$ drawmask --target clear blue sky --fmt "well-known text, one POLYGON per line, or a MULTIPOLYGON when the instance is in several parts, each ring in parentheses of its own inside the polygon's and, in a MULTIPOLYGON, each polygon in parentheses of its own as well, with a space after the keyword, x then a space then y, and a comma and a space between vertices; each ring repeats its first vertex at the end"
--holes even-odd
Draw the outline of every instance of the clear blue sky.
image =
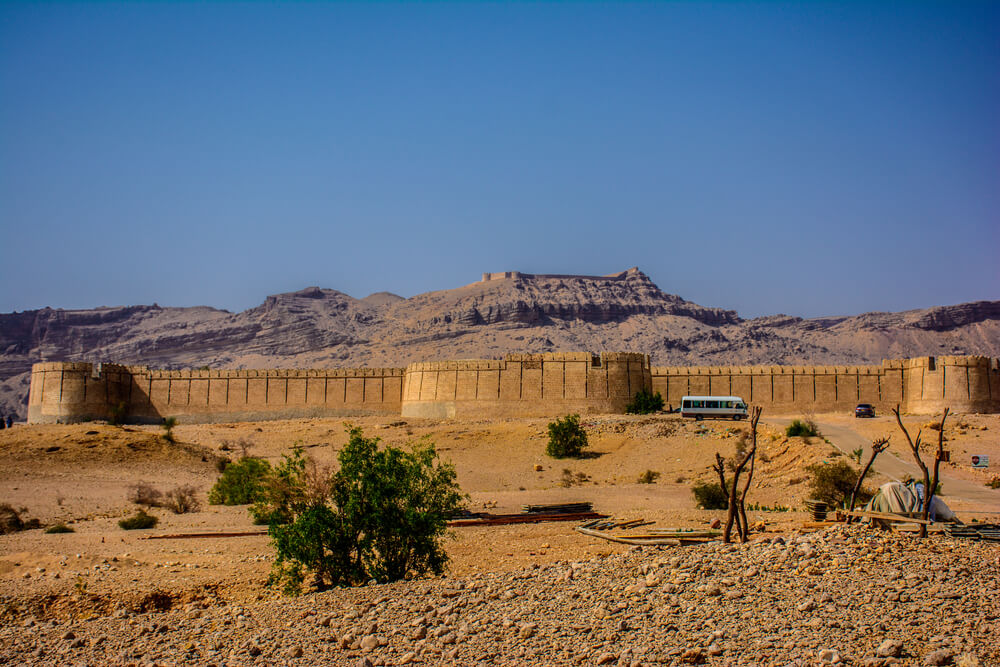
POLYGON ((359 297, 385 289, 405 296, 474 282, 483 271, 604 274, 638 265, 663 289, 705 305, 737 309, 743 317, 779 313, 812 316, 906 309, 1000 297, 1000 2, 522 4, 2 3, 0 13, 0 310, 148 303, 248 308, 272 294, 319 284, 359 297))

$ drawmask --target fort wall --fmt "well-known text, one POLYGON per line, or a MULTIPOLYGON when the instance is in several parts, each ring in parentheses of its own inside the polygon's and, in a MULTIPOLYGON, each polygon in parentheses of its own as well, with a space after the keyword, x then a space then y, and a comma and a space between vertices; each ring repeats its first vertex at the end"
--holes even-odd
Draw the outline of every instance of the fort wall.
POLYGON ((511 354, 500 360, 481 360, 417 363, 406 368, 402 410, 402 416, 443 418, 458 417, 484 417, 543 416, 572 413, 621 413, 637 391, 650 386, 650 370, 648 356, 634 353, 605 353, 598 355, 575 353, 511 354))
POLYGON ((33 365, 28 410, 28 422, 47 423, 111 418, 117 410, 125 420, 133 422, 158 422, 168 416, 182 417, 191 422, 249 421, 318 416, 351 416, 369 414, 400 414, 404 369, 274 370, 152 370, 142 366, 92 365, 88 363, 42 363, 33 365))
POLYGON ((379 414, 426 418, 554 416, 566 414, 622 413, 634 394, 643 389, 661 392, 667 405, 677 407, 683 395, 737 395, 770 411, 791 412, 851 411, 858 402, 870 403, 883 412, 898 404, 907 412, 930 414, 949 406, 955 412, 1000 412, 1000 360, 976 356, 952 356, 889 360, 873 366, 748 366, 688 367, 651 366, 647 354, 607 352, 596 355, 584 352, 534 354, 511 354, 499 360, 419 362, 404 368, 374 368, 323 370, 152 370, 143 366, 47 362, 33 365, 29 397, 29 423, 47 423, 116 418, 133 422, 157 422, 170 415, 188 422, 251 421, 282 418, 379 414))

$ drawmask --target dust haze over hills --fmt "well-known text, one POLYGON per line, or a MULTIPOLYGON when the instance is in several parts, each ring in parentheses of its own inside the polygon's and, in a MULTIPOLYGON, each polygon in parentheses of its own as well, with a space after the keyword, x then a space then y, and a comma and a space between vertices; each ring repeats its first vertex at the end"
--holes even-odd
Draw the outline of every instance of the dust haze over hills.
POLYGON ((805 319, 782 315, 743 320, 733 311, 702 306, 661 291, 644 273, 636 268, 610 276, 536 276, 524 273, 404 298, 383 291, 359 300, 336 290, 315 287, 267 297, 262 305, 236 314, 208 307, 165 308, 154 305, 71 310, 43 309, 0 315, 0 412, 25 416, 31 364, 40 361, 110 361, 162 368, 237 368, 370 367, 403 366, 414 361, 500 357, 509 352, 584 351, 630 351, 648 353, 656 365, 801 364, 877 364, 884 358, 947 354, 1000 355, 1000 301, 985 301, 901 312, 805 319))

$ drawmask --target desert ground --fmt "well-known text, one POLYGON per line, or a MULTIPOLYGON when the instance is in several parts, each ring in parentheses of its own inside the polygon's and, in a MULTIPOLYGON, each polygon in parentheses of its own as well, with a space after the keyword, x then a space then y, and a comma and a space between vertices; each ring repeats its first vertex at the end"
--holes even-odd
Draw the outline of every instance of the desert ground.
MULTIPOLYGON (((893 435, 874 486, 911 469, 909 450, 891 415, 865 420, 833 414, 814 416, 822 435, 810 438, 787 438, 783 426, 800 415, 765 415, 758 435, 761 458, 748 501, 769 509, 750 512, 751 523, 764 522, 750 544, 638 548, 586 537, 565 523, 454 528, 446 544, 451 563, 445 577, 287 597, 265 585, 274 555, 267 536, 154 539, 177 534, 258 531, 244 507, 208 506, 207 492, 218 476, 217 461, 247 452, 276 463, 296 445, 322 465, 334 465, 350 423, 394 446, 427 437, 455 467, 472 511, 515 512, 524 504, 588 501, 603 514, 656 521, 656 527, 704 527, 723 512, 696 509, 691 484, 715 479, 710 467, 716 451, 731 457, 746 423, 684 420, 675 415, 583 417, 592 453, 589 458, 556 460, 545 455, 547 419, 444 421, 373 417, 176 426, 172 445, 155 426, 114 426, 103 423, 25 426, 0 431, 0 499, 46 525, 64 522, 76 532, 46 535, 41 528, 0 536, 0 661, 16 664, 657 664, 1000 664, 1000 653, 990 638, 1000 633, 1000 550, 994 545, 841 526, 816 532, 805 527, 810 464, 833 460, 877 437, 893 435), (152 530, 122 531, 116 522, 137 509, 127 500, 130 487, 142 481, 164 491, 188 483, 197 488, 202 510, 181 516, 157 508, 160 524, 152 530), (659 472, 654 484, 638 484, 640 473, 659 472)), ((942 497, 963 521, 1000 521, 1000 492, 987 487, 1000 461, 1000 415, 952 415, 944 429, 952 463, 943 465, 942 497), (970 455, 990 455, 993 469, 972 470, 970 455)), ((905 424, 936 444, 930 416, 906 415, 905 424)))

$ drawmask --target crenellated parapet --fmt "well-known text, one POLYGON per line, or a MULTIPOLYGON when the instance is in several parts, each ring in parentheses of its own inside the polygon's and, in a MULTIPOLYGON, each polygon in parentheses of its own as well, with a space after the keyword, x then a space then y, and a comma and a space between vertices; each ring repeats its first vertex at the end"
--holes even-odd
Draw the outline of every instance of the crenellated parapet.
POLYGON ((597 355, 585 352, 510 354, 499 360, 479 360, 415 363, 407 366, 401 415, 433 418, 541 416, 571 413, 607 413, 622 412, 635 393, 650 386, 649 359, 646 354, 609 352, 597 355))
POLYGON ((185 421, 204 422, 243 421, 320 416, 349 416, 369 414, 399 414, 404 372, 403 368, 319 369, 162 370, 152 370, 142 366, 78 363, 45 363, 33 365, 27 420, 34 423, 68 422, 110 418, 115 415, 132 422, 157 422, 168 416, 183 416, 185 421))
POLYGON ((683 395, 738 395, 751 403, 782 412, 850 411, 859 402, 871 403, 882 412, 898 404, 912 413, 935 413, 947 406, 956 412, 1000 412, 1000 360, 977 356, 951 356, 888 360, 879 365, 777 366, 651 366, 648 354, 620 352, 509 353, 505 358, 418 362, 403 368, 315 369, 156 370, 141 366, 71 362, 46 362, 33 365, 29 398, 29 423, 68 422, 115 418, 137 422, 155 422, 172 415, 190 422, 244 421, 301 417, 380 414, 430 418, 551 416, 572 413, 621 413, 635 393, 643 389, 659 391, 668 405, 678 405, 683 395))

